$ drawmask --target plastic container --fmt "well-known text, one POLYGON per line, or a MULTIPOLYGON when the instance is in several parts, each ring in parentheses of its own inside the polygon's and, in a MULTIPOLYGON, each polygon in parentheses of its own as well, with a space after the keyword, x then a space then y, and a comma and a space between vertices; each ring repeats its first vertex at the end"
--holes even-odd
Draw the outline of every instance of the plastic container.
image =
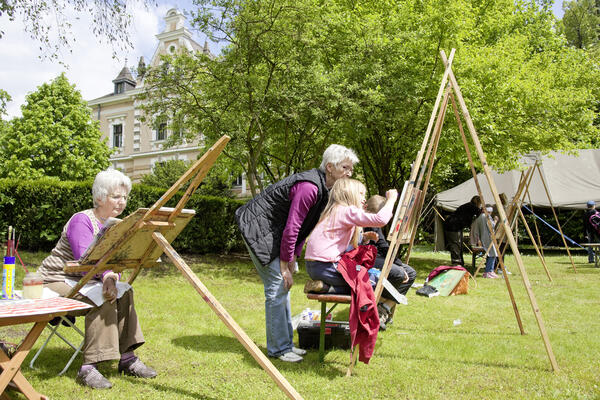
POLYGON ((2 299, 14 299, 13 289, 14 291, 15 271, 15 257, 4 256, 4 261, 2 275, 2 299))
POLYGON ((43 280, 42 276, 38 273, 32 272, 28 272, 25 276, 23 280, 23 297, 26 299, 38 299, 42 297, 43 289, 43 280))

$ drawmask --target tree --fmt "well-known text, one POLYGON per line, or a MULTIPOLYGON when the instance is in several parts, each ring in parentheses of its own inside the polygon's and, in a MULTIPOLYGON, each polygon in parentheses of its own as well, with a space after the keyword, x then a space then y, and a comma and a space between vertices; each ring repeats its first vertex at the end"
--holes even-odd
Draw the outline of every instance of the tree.
MULTIPOLYGON (((316 166, 324 148, 331 143, 340 143, 356 149, 361 161, 356 169, 360 178, 365 180, 371 192, 382 192, 391 187, 401 188, 420 147, 443 72, 438 50, 458 48, 453 67, 490 164, 500 169, 513 168, 521 155, 533 151, 569 150, 599 145, 599 130, 593 123, 600 98, 600 72, 587 53, 564 47, 564 40, 555 30, 549 1, 523 0, 470 1, 466 0, 381 1, 377 0, 316 2, 309 0, 283 1, 203 0, 194 15, 193 25, 214 39, 230 42, 218 58, 186 53, 164 59, 168 67, 154 70, 146 82, 150 90, 145 100, 149 115, 168 114, 173 120, 186 121, 191 127, 188 132, 200 132, 213 140, 224 133, 233 137, 227 151, 247 173, 253 194, 262 187, 261 174, 268 183, 299 170, 316 166)), ((470 172, 456 124, 448 117, 437 160, 435 188, 450 185, 470 172)))
POLYGON ((105 139, 101 141, 101 133, 99 129, 99 122, 94 120, 86 103, 82 98, 81 93, 70 84, 63 73, 51 82, 43 84, 34 92, 27 95, 25 104, 21 107, 22 117, 12 119, 7 130, 3 135, 0 145, 0 177, 24 179, 35 179, 43 177, 52 177, 62 180, 77 180, 93 178, 98 171, 108 168, 110 152, 105 139))
POLYGON ((564 15, 562 21, 563 29, 569 45, 581 49, 588 49, 597 43, 600 37, 600 6, 596 0, 573 0, 563 3, 564 15))
POLYGON ((307 0, 258 1, 221 0, 214 2, 198 1, 199 9, 192 13, 194 26, 215 39, 224 38, 230 43, 219 57, 213 58, 207 55, 183 53, 163 60, 166 66, 149 71, 144 81, 148 90, 144 98, 148 115, 169 115, 172 123, 183 122, 187 127, 186 132, 200 132, 211 142, 223 134, 229 134, 232 138, 225 152, 246 173, 253 195, 264 186, 262 176, 269 183, 308 166, 317 167, 331 130, 331 123, 340 116, 336 93, 329 90, 327 78, 321 65, 318 50, 312 44, 314 34, 319 32, 319 12, 326 5, 318 6, 307 0))
MULTIPOLYGON (((122 49, 132 47, 128 37, 131 21, 130 9, 135 4, 141 4, 146 7, 156 2, 149 0, 134 1, 120 0, 60 0, 38 1, 16 0, 0 0, 0 16, 6 14, 10 21, 14 21, 17 14, 22 17, 24 30, 30 34, 31 38, 40 43, 40 50, 44 56, 53 59, 57 59, 62 49, 69 49, 71 44, 75 41, 71 34, 71 25, 68 13, 73 12, 92 16, 92 21, 91 29, 96 36, 105 40, 112 45, 122 49)), ((0 30, 0 39, 4 32, 0 30)), ((112 49, 116 55, 116 49, 112 49)))

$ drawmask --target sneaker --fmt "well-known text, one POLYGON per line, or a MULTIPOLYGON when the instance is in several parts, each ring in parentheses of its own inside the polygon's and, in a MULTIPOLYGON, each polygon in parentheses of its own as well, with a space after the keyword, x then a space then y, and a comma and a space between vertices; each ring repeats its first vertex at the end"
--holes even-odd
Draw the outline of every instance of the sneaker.
POLYGON ((303 356, 307 354, 307 351, 303 349, 295 347, 292 347, 292 352, 300 356, 303 356))
POLYGON ((499 278, 499 276, 492 272, 484 272, 483 274, 483 278, 487 278, 494 279, 499 278))
POLYGON ((496 274, 496 273, 492 271, 493 272, 488 273, 490 274, 492 278, 500 278, 500 276, 496 274))
POLYGON ((294 352, 295 351, 290 351, 278 357, 279 360, 286 362, 297 363, 295 362, 300 362, 304 359, 299 355, 294 352))
POLYGON ((387 304, 383 303, 379 303, 377 307, 378 313, 380 317, 383 316, 385 317, 384 321, 387 325, 391 320, 391 318, 392 314, 391 309, 387 304))
POLYGON ((386 322, 386 317, 385 317, 381 315, 379 317, 380 326, 379 324, 379 331, 385 331, 387 329, 386 322))
POLYGON ((119 363, 118 372, 127 375, 143 378, 153 378, 157 376, 157 372, 153 369, 147 366, 137 357, 134 362, 133 362, 128 366, 124 366, 119 363))
POLYGON ((80 370, 77 375, 76 380, 79 384, 96 389, 108 389, 112 387, 112 384, 95 368, 90 368, 83 372, 80 370))
POLYGON ((311 280, 307 281, 304 287, 304 293, 314 292, 318 293, 327 291, 328 287, 326 288, 327 284, 326 286, 321 280, 311 280))

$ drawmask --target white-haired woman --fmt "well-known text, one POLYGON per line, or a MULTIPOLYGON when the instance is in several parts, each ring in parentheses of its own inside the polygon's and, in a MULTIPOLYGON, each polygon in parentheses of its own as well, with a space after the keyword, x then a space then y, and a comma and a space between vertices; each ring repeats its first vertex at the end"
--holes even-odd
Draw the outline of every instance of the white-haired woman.
MULTIPOLYGON (((118 371, 129 375, 146 378, 156 377, 156 371, 146 365, 134 355, 133 351, 144 343, 143 337, 134 306, 133 291, 128 289, 119 295, 117 288, 118 274, 109 270, 92 278, 89 283, 102 286, 102 298, 94 301, 80 293, 73 298, 95 306, 85 316, 85 342, 82 349, 83 363, 77 375, 77 381, 83 385, 99 389, 109 388, 113 386, 96 368, 97 363, 108 360, 119 360, 118 371)), ((118 170, 106 170, 98 173, 93 183, 92 192, 94 207, 74 214, 65 225, 58 243, 38 269, 44 280, 45 286, 63 296, 68 295, 73 285, 80 279, 82 275, 66 275, 63 269, 67 261, 79 259, 92 242, 95 236, 103 227, 108 218, 117 217, 124 211, 131 188, 131 180, 118 170)))
POLYGON ((267 345, 268 355, 287 362, 299 362, 307 351, 294 347, 289 290, 293 283, 292 275, 295 269, 295 260, 301 253, 304 242, 317 223, 320 215, 328 200, 329 190, 338 179, 352 176, 353 166, 360 160, 352 150, 340 145, 332 144, 325 150, 320 168, 294 174, 270 186, 236 211, 236 219, 254 264, 264 284, 267 345))

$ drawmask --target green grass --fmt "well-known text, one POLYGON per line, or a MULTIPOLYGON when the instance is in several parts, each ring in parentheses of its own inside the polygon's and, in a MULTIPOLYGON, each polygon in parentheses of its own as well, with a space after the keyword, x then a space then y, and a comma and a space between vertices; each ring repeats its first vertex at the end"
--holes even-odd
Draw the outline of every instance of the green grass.
MULTIPOLYGON (((409 305, 397 308, 394 325, 379 335, 374 356, 368 365, 358 363, 351 378, 344 377, 349 360, 348 350, 327 351, 324 364, 319 364, 317 350, 311 350, 301 364, 288 364, 273 359, 274 364, 298 392, 306 399, 600 399, 600 330, 599 269, 594 268, 582 254, 574 257, 578 273, 574 272, 567 256, 551 255, 546 259, 554 281, 549 283, 537 256, 523 256, 524 261, 560 370, 557 374, 552 371, 523 283, 514 260, 509 257, 510 279, 526 335, 520 334, 504 281, 478 279, 476 287, 471 281, 469 295, 425 298, 416 295, 413 288, 408 295, 409 305), (462 324, 454 326, 455 319, 460 319, 462 324)), ((71 355, 66 345, 55 338, 38 361, 36 371, 24 366, 23 372, 37 390, 53 399, 286 399, 284 395, 174 266, 163 266, 141 274, 135 284, 136 306, 147 343, 136 352, 143 361, 157 369, 159 377, 148 381, 117 375, 115 362, 100 366, 101 370, 115 386, 109 391, 94 391, 77 385, 74 379, 81 360, 80 356, 64 377, 56 376, 71 355)), ((229 257, 207 256, 186 259, 195 273, 259 347, 265 352, 263 287, 249 260, 229 257)), ((417 282, 422 283, 431 269, 448 261, 448 253, 415 251, 410 262, 418 272, 417 282)), ((307 307, 319 309, 317 302, 307 300, 302 291, 307 276, 302 267, 292 289, 292 308, 294 315, 307 307)), ((18 334, 28 327, 0 331, 8 341, 19 341, 18 334)), ((45 254, 22 254, 26 263, 36 266, 45 254)), ((336 319, 347 317, 348 306, 339 306, 336 319)), ((34 350, 38 348, 47 333, 43 333, 34 350)), ((23 364, 28 366, 33 351, 23 364)))

